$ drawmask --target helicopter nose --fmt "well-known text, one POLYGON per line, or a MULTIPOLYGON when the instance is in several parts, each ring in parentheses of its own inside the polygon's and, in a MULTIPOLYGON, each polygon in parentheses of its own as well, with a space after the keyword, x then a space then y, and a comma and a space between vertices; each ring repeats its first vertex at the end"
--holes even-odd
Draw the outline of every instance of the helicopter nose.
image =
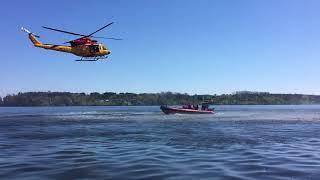
POLYGON ((109 50, 104 50, 100 53, 103 55, 108 55, 112 52, 109 50))

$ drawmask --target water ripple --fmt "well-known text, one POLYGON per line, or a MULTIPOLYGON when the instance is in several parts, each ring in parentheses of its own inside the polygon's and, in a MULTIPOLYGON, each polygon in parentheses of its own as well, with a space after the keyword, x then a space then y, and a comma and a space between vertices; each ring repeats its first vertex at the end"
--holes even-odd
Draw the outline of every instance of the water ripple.
POLYGON ((214 115, 164 115, 160 112, 158 107, 81 107, 51 108, 13 108, 0 109, 0 177, 7 179, 151 179, 316 179, 320 176, 320 106, 217 106, 218 113, 214 115))

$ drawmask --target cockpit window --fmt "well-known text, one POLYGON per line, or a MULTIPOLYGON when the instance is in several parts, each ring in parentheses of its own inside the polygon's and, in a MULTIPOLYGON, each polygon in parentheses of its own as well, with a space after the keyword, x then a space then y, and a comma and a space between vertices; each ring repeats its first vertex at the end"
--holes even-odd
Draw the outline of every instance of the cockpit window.
POLYGON ((105 46, 102 46, 103 51, 104 50, 107 50, 105 46))
POLYGON ((99 46, 97 45, 91 45, 90 47, 89 45, 91 52, 95 52, 93 53, 98 52, 99 52, 99 46))

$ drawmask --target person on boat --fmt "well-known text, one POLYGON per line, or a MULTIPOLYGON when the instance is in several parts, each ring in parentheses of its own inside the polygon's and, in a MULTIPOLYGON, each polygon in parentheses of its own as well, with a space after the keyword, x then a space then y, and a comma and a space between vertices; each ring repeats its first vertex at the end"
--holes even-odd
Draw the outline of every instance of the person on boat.
POLYGON ((208 110, 208 105, 204 104, 202 104, 201 110, 208 110))

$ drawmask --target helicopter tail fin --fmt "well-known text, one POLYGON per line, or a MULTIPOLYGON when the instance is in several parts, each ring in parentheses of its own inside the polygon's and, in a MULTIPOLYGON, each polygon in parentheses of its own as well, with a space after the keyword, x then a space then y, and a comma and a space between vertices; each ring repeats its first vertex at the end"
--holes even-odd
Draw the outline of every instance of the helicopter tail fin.
POLYGON ((41 45, 42 43, 36 38, 40 38, 41 37, 32 33, 28 30, 23 27, 21 27, 21 30, 27 32, 29 34, 29 38, 34 45, 36 46, 37 45, 41 45))

